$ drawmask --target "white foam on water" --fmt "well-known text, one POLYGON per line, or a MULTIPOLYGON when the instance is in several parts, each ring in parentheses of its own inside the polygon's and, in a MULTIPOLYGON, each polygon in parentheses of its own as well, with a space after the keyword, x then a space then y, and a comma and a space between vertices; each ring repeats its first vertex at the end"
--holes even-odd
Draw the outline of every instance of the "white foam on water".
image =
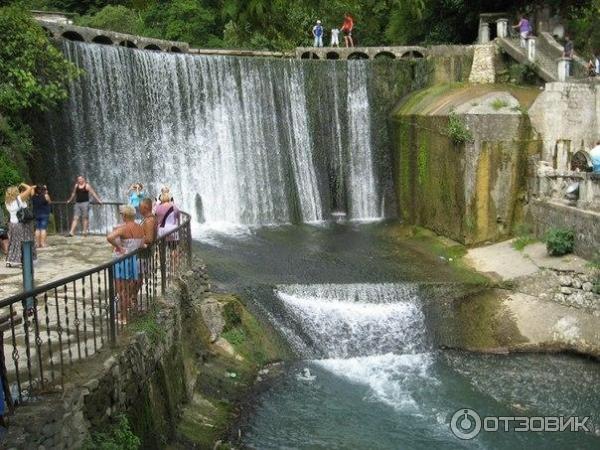
POLYGON ((439 382, 430 374, 433 361, 432 353, 404 354, 400 355, 389 353, 381 355, 343 359, 329 359, 312 361, 314 364, 334 374, 351 382, 366 385, 369 389, 368 400, 382 402, 399 411, 417 414, 419 410, 418 402, 413 396, 412 392, 421 388, 426 384, 435 384, 439 382))
POLYGON ((298 285, 278 286, 276 293, 289 317, 296 323, 310 340, 307 346, 315 348, 319 356, 333 358, 344 358, 382 354, 390 352, 415 353, 424 349, 426 331, 423 313, 415 294, 415 286, 396 284, 383 284, 379 285, 359 284, 342 285, 324 284, 322 285, 298 285))

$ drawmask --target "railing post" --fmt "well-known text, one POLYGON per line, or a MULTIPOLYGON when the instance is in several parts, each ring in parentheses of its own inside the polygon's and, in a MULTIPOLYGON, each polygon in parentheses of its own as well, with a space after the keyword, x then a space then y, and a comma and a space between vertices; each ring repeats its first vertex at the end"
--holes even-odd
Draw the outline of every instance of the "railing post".
POLYGON ((529 61, 533 63, 536 59, 536 38, 532 36, 531 36, 527 38, 527 56, 529 61))
POLYGON ((497 37, 500 38, 504 38, 508 37, 508 19, 502 18, 503 19, 498 19, 496 23, 497 27, 497 37))
POLYGON ((114 265, 107 269, 108 271, 108 281, 109 303, 109 331, 110 335, 109 337, 111 345, 114 346, 116 345, 116 298, 114 278, 114 265))
POLYGON ((166 290, 166 278, 167 274, 166 265, 166 242, 164 238, 161 238, 158 243, 159 249, 159 261, 161 277, 161 295, 165 296, 166 290))
POLYGON ((490 34, 489 23, 485 22, 481 22, 479 32, 479 44, 485 44, 489 43, 490 39, 490 34))
POLYGON ((558 61, 558 65, 557 69, 558 75, 558 81, 564 82, 569 78, 570 74, 570 69, 571 59, 569 58, 560 58, 558 61))
MULTIPOLYGON (((21 249, 22 255, 22 273, 23 289, 25 293, 34 289, 34 279, 33 256, 33 251, 34 241, 23 241, 21 249)), ((34 300, 33 297, 27 297, 23 306, 27 309, 33 308, 34 304, 34 300)))
POLYGON ((186 224, 186 229, 187 251, 187 262, 188 268, 192 266, 192 244, 191 225, 191 221, 189 218, 186 224))

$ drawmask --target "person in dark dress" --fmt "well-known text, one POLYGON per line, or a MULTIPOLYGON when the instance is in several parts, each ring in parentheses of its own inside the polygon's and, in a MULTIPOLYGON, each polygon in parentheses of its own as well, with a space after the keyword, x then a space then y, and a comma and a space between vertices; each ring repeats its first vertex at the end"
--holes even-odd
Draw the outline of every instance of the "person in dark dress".
POLYGON ((32 200, 33 211, 35 219, 35 240, 37 248, 43 248, 47 247, 47 232, 49 219, 51 211, 51 200, 45 185, 37 185, 32 200))

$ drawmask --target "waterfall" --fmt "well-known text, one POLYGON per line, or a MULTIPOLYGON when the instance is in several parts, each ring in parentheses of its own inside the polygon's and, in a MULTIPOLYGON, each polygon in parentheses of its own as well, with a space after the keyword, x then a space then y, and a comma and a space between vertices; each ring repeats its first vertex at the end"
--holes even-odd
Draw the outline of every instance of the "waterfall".
POLYGON ((275 324, 295 350, 313 364, 336 375, 369 387, 370 393, 374 398, 404 412, 418 409, 413 393, 414 387, 438 382, 430 373, 434 359, 419 298, 419 285, 414 283, 386 283, 382 284, 345 284, 279 285, 274 292, 282 308, 279 313, 267 315, 275 324))
POLYGON ((141 181, 154 196, 164 184, 170 187, 178 205, 211 226, 230 225, 260 225, 317 222, 330 219, 332 212, 343 212, 351 219, 375 219, 383 217, 382 190, 389 185, 389 175, 384 175, 375 162, 377 154, 386 151, 373 131, 374 121, 372 62, 304 61, 172 54, 66 41, 63 45, 66 57, 83 70, 85 74, 69 86, 70 96, 60 111, 47 114, 38 136, 49 156, 47 183, 56 196, 66 195, 75 176, 83 173, 105 200, 124 200, 125 189, 132 182, 141 181), (53 177, 53 173, 62 173, 60 180, 53 177))
POLYGON ((418 286, 414 284, 365 284, 333 285, 285 285, 277 287, 276 294, 284 309, 286 319, 294 322, 295 329, 280 325, 289 341, 293 343, 298 351, 308 357, 333 358, 347 358, 380 355, 391 352, 414 353, 426 349, 424 317, 417 296, 418 286))

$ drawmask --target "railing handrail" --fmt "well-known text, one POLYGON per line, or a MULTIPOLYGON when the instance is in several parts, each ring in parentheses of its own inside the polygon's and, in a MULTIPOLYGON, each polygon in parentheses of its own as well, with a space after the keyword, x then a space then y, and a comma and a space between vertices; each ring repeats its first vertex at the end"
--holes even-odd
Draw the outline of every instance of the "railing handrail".
MULTIPOLYGON (((131 257, 145 251, 148 247, 143 247, 137 249, 118 258, 113 259, 103 264, 94 267, 68 276, 54 281, 43 284, 31 290, 18 293, 0 300, 0 308, 23 301, 29 298, 72 282, 86 277, 111 267, 131 257)), ((180 213, 184 218, 177 227, 161 237, 156 239, 151 245, 156 245, 162 242, 166 242, 166 238, 180 231, 191 219, 190 214, 181 210, 180 213)), ((114 202, 103 202, 102 205, 121 205, 124 203, 114 202)), ((61 203, 66 204, 66 202, 61 203)))

